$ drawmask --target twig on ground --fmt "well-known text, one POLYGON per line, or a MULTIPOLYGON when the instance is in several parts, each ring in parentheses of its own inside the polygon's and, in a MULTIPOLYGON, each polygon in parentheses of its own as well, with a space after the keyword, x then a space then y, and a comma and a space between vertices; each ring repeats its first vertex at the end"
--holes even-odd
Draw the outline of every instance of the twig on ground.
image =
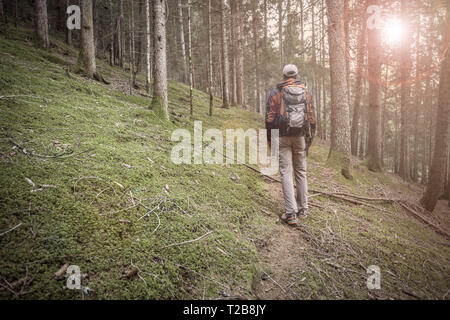
POLYGON ((13 227, 12 228, 1 233, 0 232, 0 236, 2 236, 14 230, 22 225, 22 222, 19 223, 19 224, 13 227))
POLYGON ((195 242, 200 240, 212 233, 214 231, 210 231, 205 234, 195 239, 190 240, 178 243, 176 243, 164 246, 165 247, 161 247, 161 249, 167 248, 175 246, 179 246, 195 242))
POLYGON ((43 155, 33 152, 35 151, 31 151, 25 150, 27 149, 16 142, 12 138, 8 138, 5 140, 7 140, 17 148, 24 154, 30 156, 34 156, 39 158, 48 159, 54 159, 56 158, 63 159, 75 156, 95 150, 93 148, 82 151, 78 153, 68 152, 64 152, 59 154, 53 155, 43 155))
POLYGON ((286 290, 276 281, 267 273, 264 270, 263 272, 268 278, 269 279, 275 284, 285 293, 286 293, 286 290))

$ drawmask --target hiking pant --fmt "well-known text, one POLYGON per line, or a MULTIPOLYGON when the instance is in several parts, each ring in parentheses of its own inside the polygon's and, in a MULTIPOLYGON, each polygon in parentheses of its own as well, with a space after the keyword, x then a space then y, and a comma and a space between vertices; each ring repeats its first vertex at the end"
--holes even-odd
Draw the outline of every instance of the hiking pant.
POLYGON ((307 185, 306 164, 306 148, 305 139, 302 135, 301 137, 279 137, 279 160, 283 194, 284 194, 286 214, 296 213, 302 209, 308 209, 307 185), (293 178, 293 172, 297 189, 296 192, 294 191, 293 178))

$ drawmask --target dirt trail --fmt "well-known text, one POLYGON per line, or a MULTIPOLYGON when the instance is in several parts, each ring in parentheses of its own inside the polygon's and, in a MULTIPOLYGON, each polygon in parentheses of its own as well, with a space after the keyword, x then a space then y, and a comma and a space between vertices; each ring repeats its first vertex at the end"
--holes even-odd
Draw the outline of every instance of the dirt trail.
MULTIPOLYGON (((263 262, 266 267, 262 274, 262 280, 256 289, 255 294, 262 299, 297 299, 297 294, 290 286, 301 279, 300 275, 301 266, 305 262, 299 253, 300 249, 305 251, 307 244, 297 229, 286 225, 280 220, 274 227, 272 232, 262 244, 258 246, 259 251, 263 262)), ((266 183, 266 192, 274 196, 273 200, 277 205, 272 210, 274 218, 280 217, 284 202, 282 195, 281 185, 277 183, 266 183)))
MULTIPOLYGON (((349 204, 335 202, 331 200, 325 204, 330 213, 329 217, 325 218, 320 238, 324 235, 325 240, 317 238, 311 241, 309 233, 313 227, 305 220, 299 219, 299 227, 293 228, 282 222, 279 218, 284 209, 284 200, 280 183, 266 181, 265 192, 271 195, 273 206, 267 209, 272 215, 274 220, 279 219, 273 226, 272 231, 261 241, 257 245, 264 268, 261 275, 261 279, 252 291, 256 297, 262 299, 279 299, 283 300, 317 298, 317 294, 322 297, 325 292, 321 292, 320 285, 333 286, 335 292, 326 294, 327 298, 336 298, 340 299, 348 297, 340 285, 351 288, 359 287, 363 297, 371 299, 410 299, 412 291, 406 283, 400 291, 396 288, 387 288, 381 292, 370 292, 364 289, 367 275, 366 270, 359 260, 359 255, 364 253, 359 248, 343 239, 336 226, 331 226, 332 219, 337 218, 331 211, 340 210, 346 212, 345 206, 349 204), (313 272, 320 280, 316 289, 308 287, 309 279, 307 274, 313 272), (340 280, 332 280, 324 267, 337 267, 340 280), (348 264, 351 259, 354 263, 351 268, 341 266, 341 261, 348 264)), ((437 213, 443 226, 448 226, 449 210, 445 203, 441 201, 437 213)), ((327 172, 316 170, 315 174, 309 175, 309 180, 326 181, 327 172)), ((357 228, 363 231, 368 231, 365 226, 367 222, 358 215, 352 215, 352 219, 359 221, 357 228)), ((411 185, 410 193, 402 196, 419 197, 422 191, 415 186, 411 185)), ((402 194, 386 186, 384 193, 401 196, 402 194)), ((405 213, 397 217, 410 218, 405 213)), ((328 187, 334 189, 338 188, 331 183, 328 187)), ((403 252, 394 252, 394 255, 401 255, 403 252)), ((373 194, 379 194, 380 190, 375 190, 373 194)), ((323 209, 312 208, 316 212, 323 209)), ((378 217, 383 218, 381 212, 378 217)), ((374 250, 378 251, 375 244, 374 250)))

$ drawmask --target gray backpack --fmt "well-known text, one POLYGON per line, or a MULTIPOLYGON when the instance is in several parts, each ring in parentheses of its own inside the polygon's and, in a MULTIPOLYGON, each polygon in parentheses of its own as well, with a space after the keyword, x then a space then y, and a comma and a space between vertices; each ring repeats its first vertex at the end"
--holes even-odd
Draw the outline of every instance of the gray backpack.
POLYGON ((303 85, 296 85, 292 86, 287 86, 282 89, 282 93, 284 104, 284 110, 281 110, 281 114, 284 121, 288 128, 302 128, 306 126, 308 121, 307 106, 306 87, 303 85))

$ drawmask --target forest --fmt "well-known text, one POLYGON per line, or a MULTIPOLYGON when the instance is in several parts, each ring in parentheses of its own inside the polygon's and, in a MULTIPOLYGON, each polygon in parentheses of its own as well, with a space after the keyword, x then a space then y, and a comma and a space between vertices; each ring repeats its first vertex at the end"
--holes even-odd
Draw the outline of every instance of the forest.
POLYGON ((450 0, 0 0, 0 299, 431 299, 450 300, 450 246, 450 0), (196 134, 194 122, 201 121, 204 129, 264 129, 272 91, 282 80, 282 69, 287 64, 297 65, 299 78, 309 90, 315 110, 315 136, 308 157, 310 216, 293 229, 282 223, 283 193, 278 174, 266 176, 258 165, 239 163, 174 164, 170 159, 175 129, 185 129, 196 134), (371 265, 382 273, 381 289, 371 290, 366 282, 371 265), (73 269, 78 276, 75 290, 65 283, 73 269))

